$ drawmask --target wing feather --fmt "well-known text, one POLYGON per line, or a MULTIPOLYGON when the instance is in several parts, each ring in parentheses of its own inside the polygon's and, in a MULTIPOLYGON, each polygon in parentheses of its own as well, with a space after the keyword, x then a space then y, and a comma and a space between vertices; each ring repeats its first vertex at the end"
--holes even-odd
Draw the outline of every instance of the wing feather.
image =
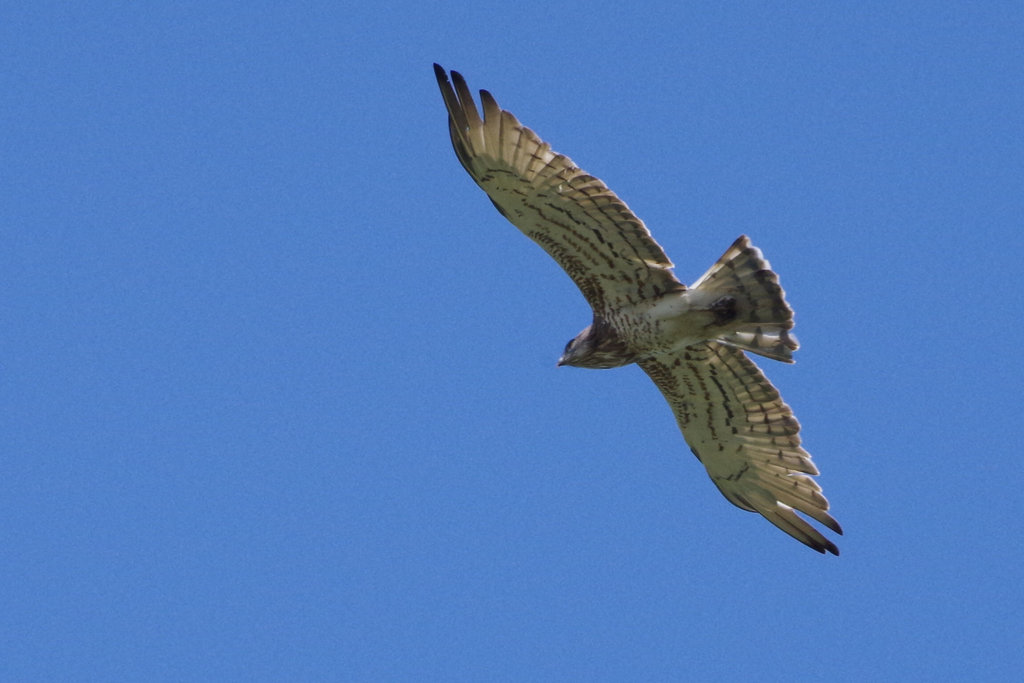
POLYGON ((770 522, 803 543, 820 552, 839 553, 837 546, 795 513, 799 511, 841 535, 841 526, 828 513, 829 505, 816 481, 809 476, 819 474, 810 456, 800 445, 799 424, 775 388, 741 350, 715 342, 706 342, 677 353, 659 355, 639 363, 659 388, 672 408, 684 437, 723 495, 738 507, 759 513, 770 522))
POLYGON ((451 72, 451 83, 444 69, 435 64, 435 73, 448 111, 451 139, 460 162, 504 216, 549 253, 572 278, 596 312, 603 313, 671 291, 682 291, 686 287, 671 273, 672 263, 641 221, 602 181, 582 171, 566 156, 553 152, 550 146, 508 112, 502 111, 489 91, 480 91, 482 118, 465 81, 458 72, 451 72))

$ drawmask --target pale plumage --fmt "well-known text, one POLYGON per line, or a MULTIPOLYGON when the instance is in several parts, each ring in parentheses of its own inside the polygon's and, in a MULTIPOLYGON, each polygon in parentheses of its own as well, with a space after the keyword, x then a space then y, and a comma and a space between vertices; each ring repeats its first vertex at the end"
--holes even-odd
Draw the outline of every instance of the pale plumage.
POLYGON ((577 168, 568 157, 556 153, 507 111, 502 111, 488 91, 480 91, 483 113, 481 117, 463 77, 452 71, 450 83, 444 70, 435 63, 435 73, 448 111, 450 135, 460 162, 504 216, 549 253, 574 280, 593 310, 593 322, 568 344, 558 364, 607 369, 635 362, 652 378, 672 408, 685 439, 724 496, 739 507, 756 512, 814 550, 839 554, 835 545, 793 511, 798 511, 842 534, 817 483, 809 477, 819 473, 800 445, 799 426, 788 407, 744 350, 789 363, 798 344, 791 334, 792 314, 776 276, 760 252, 745 236, 739 238, 700 280, 689 289, 673 276, 671 262, 640 220, 601 181, 577 168))

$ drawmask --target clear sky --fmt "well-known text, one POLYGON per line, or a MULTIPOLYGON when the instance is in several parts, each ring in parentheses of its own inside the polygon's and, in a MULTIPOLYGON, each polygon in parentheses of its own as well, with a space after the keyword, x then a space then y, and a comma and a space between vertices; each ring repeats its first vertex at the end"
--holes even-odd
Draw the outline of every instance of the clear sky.
POLYGON ((1021 421, 1024 180, 1024 5, 1018 2, 446 3, 6 3, 0 13, 0 601, 0 680, 725 680, 1012 679, 1024 665, 1021 421), (499 215, 454 158, 431 62, 459 71, 587 171, 604 179, 647 224, 690 283, 743 233, 772 261, 798 317, 796 365, 759 361, 798 416, 833 512, 845 529, 840 558, 816 554, 720 495, 685 445, 667 406, 642 371, 555 368, 562 346, 590 321, 586 302, 554 262, 499 215))

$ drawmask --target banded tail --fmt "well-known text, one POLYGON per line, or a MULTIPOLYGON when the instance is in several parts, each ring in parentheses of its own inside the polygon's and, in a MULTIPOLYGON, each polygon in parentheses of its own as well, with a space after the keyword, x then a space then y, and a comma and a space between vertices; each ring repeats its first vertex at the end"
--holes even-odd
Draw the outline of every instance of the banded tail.
POLYGON ((793 326, 793 312, 787 303, 777 277, 759 249, 751 244, 749 239, 744 235, 738 238, 721 257, 692 287, 731 298, 730 305, 734 307, 734 318, 727 326, 728 332, 715 341, 783 362, 792 362, 792 352, 800 346, 790 331, 793 326))

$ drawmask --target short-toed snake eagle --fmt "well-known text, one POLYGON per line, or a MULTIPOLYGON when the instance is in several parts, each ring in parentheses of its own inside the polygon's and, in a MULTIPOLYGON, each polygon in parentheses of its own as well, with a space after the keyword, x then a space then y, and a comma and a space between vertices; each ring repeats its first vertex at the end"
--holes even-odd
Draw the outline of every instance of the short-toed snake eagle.
POLYGON ((568 157, 557 153, 507 111, 502 111, 488 91, 481 91, 482 117, 462 76, 433 65, 448 113, 451 139, 459 161, 505 217, 552 256, 571 277, 593 309, 593 322, 568 343, 558 365, 608 369, 636 362, 656 384, 672 408, 685 439, 724 496, 740 508, 753 511, 814 550, 839 554, 837 546, 795 512, 801 512, 841 535, 840 525, 828 513, 829 504, 811 476, 819 473, 801 444, 798 423, 778 392, 743 351, 790 363, 798 343, 790 332, 794 320, 775 272, 746 236, 739 237, 707 272, 689 288, 674 277, 670 260, 640 220, 603 182, 576 167, 568 157))

